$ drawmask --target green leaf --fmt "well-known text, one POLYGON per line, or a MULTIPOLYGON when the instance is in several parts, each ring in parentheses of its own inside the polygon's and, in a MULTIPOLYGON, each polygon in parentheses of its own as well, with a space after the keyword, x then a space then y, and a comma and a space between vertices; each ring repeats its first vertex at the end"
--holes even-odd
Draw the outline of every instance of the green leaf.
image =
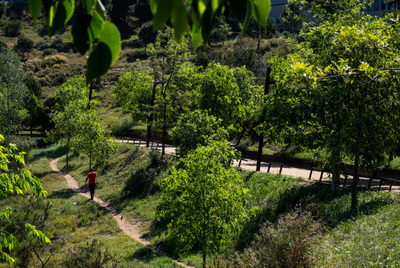
POLYGON ((104 20, 106 20, 106 16, 107 14, 106 10, 104 6, 100 0, 97 0, 96 3, 96 11, 100 17, 104 20))
POLYGON ((153 19, 153 28, 156 30, 162 28, 170 17, 171 14, 174 7, 175 1, 176 0, 151 0, 150 2, 151 6, 151 10, 154 16, 153 19))
POLYGON ((203 41, 202 33, 201 28, 197 30, 194 28, 192 28, 192 36, 193 50, 194 48, 195 52, 198 47, 203 41))
POLYGON ((60 0, 56 1, 48 0, 43 0, 43 5, 46 11, 47 23, 49 34, 51 36, 55 34, 64 27, 73 14, 75 8, 75 4, 74 0, 60 0))
POLYGON ((40 9, 42 6, 42 1, 40 0, 31 0, 27 3, 29 4, 29 10, 32 15, 33 19, 34 19, 35 25, 39 14, 40 9))
POLYGON ((93 80, 98 77, 107 73, 112 64, 116 61, 120 53, 121 41, 119 32, 116 26, 110 22, 104 20, 101 34, 98 43, 90 55, 88 61, 86 79, 88 84, 93 80))
POLYGON ((74 21, 71 31, 72 33, 73 41, 77 49, 82 55, 86 53, 93 45, 97 41, 100 36, 102 29, 102 20, 100 16, 95 12, 93 16, 85 14, 78 15, 74 21))
POLYGON ((255 18, 260 25, 265 29, 267 21, 271 6, 270 5, 270 1, 260 0, 252 0, 252 13, 255 18))
POLYGON ((187 16, 187 12, 183 2, 178 1, 177 5, 173 10, 171 15, 172 23, 174 27, 175 33, 175 39, 179 42, 184 32, 188 31, 187 16))

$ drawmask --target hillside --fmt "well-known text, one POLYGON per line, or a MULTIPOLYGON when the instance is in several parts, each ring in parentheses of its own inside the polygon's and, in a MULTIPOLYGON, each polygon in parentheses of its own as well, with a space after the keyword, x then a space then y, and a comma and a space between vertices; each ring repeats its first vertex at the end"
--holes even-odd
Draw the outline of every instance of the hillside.
MULTIPOLYGON (((399 258, 397 250, 400 232, 398 223, 399 205, 398 195, 385 192, 361 192, 359 197, 360 205, 357 210, 350 210, 350 193, 346 190, 341 190, 335 198, 331 196, 329 187, 278 175, 249 173, 242 171, 243 178, 252 195, 248 209, 255 208, 255 214, 236 236, 230 238, 230 246, 220 254, 209 261, 210 266, 221 267, 257 267, 261 263, 266 266, 285 265, 323 267, 331 267, 384 265, 394 265, 399 258)), ((56 267, 74 259, 70 254, 80 247, 88 250, 93 243, 99 243, 98 247, 93 246, 91 250, 99 250, 109 257, 109 264, 113 263, 118 267, 134 266, 149 267, 171 267, 175 265, 168 258, 161 256, 123 235, 109 212, 73 192, 67 188, 64 178, 50 170, 49 161, 64 154, 60 147, 55 145, 47 149, 33 150, 29 155, 29 167, 34 174, 42 178, 43 185, 48 192, 48 197, 45 201, 31 197, 29 203, 19 205, 18 198, 1 201, 3 205, 11 206, 21 212, 14 216, 17 222, 20 217, 29 218, 51 238, 53 244, 33 248, 43 260, 51 257, 48 265, 56 267), (22 206, 26 205, 33 209, 25 210, 22 206)), ((168 174, 168 168, 173 163, 172 159, 159 157, 157 153, 125 144, 120 147, 119 154, 109 159, 104 167, 97 168, 99 175, 99 185, 95 195, 110 203, 124 218, 133 223, 140 223, 145 240, 150 241, 153 249, 160 249, 189 265, 201 266, 201 256, 195 251, 187 256, 177 255, 174 251, 175 246, 165 235, 165 225, 161 222, 157 222, 153 215, 155 206, 159 203, 160 195, 157 183, 168 174)), ((72 175, 83 185, 89 159, 82 155, 78 156, 73 155, 68 169, 64 166, 65 156, 60 159, 59 168, 72 175)), ((32 254, 24 257, 25 262, 38 263, 39 259, 32 254)), ((14 253, 16 258, 22 261, 19 249, 14 253)), ((24 245, 24 249, 31 248, 34 244, 24 245)))

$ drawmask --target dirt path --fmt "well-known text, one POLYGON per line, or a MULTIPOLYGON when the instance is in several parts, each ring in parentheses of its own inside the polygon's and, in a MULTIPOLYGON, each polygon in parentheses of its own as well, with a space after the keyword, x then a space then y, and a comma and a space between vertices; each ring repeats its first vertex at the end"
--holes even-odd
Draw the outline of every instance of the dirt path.
MULTIPOLYGON (((125 218, 114 209, 110 203, 105 202, 99 198, 95 196, 94 201, 111 213, 116 221, 123 232, 135 240, 143 244, 144 245, 149 247, 151 244, 150 242, 142 238, 140 224, 140 222, 133 224, 125 219, 125 218)), ((78 181, 77 181, 69 174, 62 172, 58 167, 58 162, 60 158, 56 158, 50 162, 50 166, 52 170, 59 173, 63 175, 67 182, 68 187, 74 191, 85 197, 89 199, 91 194, 81 192, 78 181)), ((172 259, 171 260, 180 266, 185 267, 192 268, 192 266, 188 266, 176 260, 172 259)), ((157 249, 158 254, 163 256, 167 256, 167 255, 157 249)))

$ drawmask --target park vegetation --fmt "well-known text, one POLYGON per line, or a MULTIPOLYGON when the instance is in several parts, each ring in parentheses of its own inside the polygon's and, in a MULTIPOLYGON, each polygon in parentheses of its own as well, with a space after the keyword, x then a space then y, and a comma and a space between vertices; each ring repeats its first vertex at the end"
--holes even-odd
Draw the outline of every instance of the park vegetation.
POLYGON ((399 223, 399 199, 397 194, 360 191, 357 187, 359 167, 372 172, 391 164, 394 168, 399 151, 399 100, 398 87, 400 29, 396 12, 377 19, 364 13, 365 4, 358 0, 338 1, 332 6, 322 1, 291 0, 285 9, 282 28, 278 30, 272 20, 268 19, 269 1, 190 1, 186 7, 181 1, 138 1, 134 4, 118 1, 62 1, 56 2, 31 0, 28 5, 33 17, 20 12, 17 3, 0 3, 0 20, 3 26, 0 47, 0 134, 0 157, 0 202, 5 209, 0 212, 0 251, 2 260, 23 267, 78 267, 177 266, 166 255, 190 265, 218 267, 320 267, 397 266, 399 262, 399 223), (264 137, 263 149, 299 150, 310 159, 318 160, 321 167, 332 171, 332 187, 283 176, 245 171, 231 166, 241 155, 237 148, 253 148, 260 137, 264 137), (123 235, 110 215, 96 204, 88 202, 64 185, 62 176, 49 170, 48 161, 59 157, 64 172, 71 173, 83 185, 88 169, 95 167, 100 177, 96 195, 108 202, 130 221, 139 221, 150 247, 141 246, 123 235), (147 149, 115 141, 133 129, 144 131, 147 149), (354 166, 352 189, 339 187, 342 162, 354 166), (32 138, 26 143, 17 134, 25 128, 47 135, 45 140, 32 138), (161 131, 162 152, 149 148, 154 130, 161 131), (165 150, 168 139, 178 148, 176 156, 167 155, 165 150), (33 176, 24 167, 24 149, 33 176), (265 81, 273 81, 274 85, 270 90, 265 81), (11 15, 16 19, 5 22, 4 18, 11 15), (271 77, 266 77, 268 66, 272 71, 271 77))

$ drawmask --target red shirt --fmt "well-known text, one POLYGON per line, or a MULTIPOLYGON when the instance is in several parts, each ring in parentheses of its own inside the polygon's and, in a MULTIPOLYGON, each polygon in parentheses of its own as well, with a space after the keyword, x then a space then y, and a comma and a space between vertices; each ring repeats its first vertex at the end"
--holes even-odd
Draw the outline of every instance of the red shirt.
POLYGON ((93 171, 89 173, 88 176, 89 180, 89 184, 95 184, 96 182, 96 177, 97 173, 94 171, 93 171))

